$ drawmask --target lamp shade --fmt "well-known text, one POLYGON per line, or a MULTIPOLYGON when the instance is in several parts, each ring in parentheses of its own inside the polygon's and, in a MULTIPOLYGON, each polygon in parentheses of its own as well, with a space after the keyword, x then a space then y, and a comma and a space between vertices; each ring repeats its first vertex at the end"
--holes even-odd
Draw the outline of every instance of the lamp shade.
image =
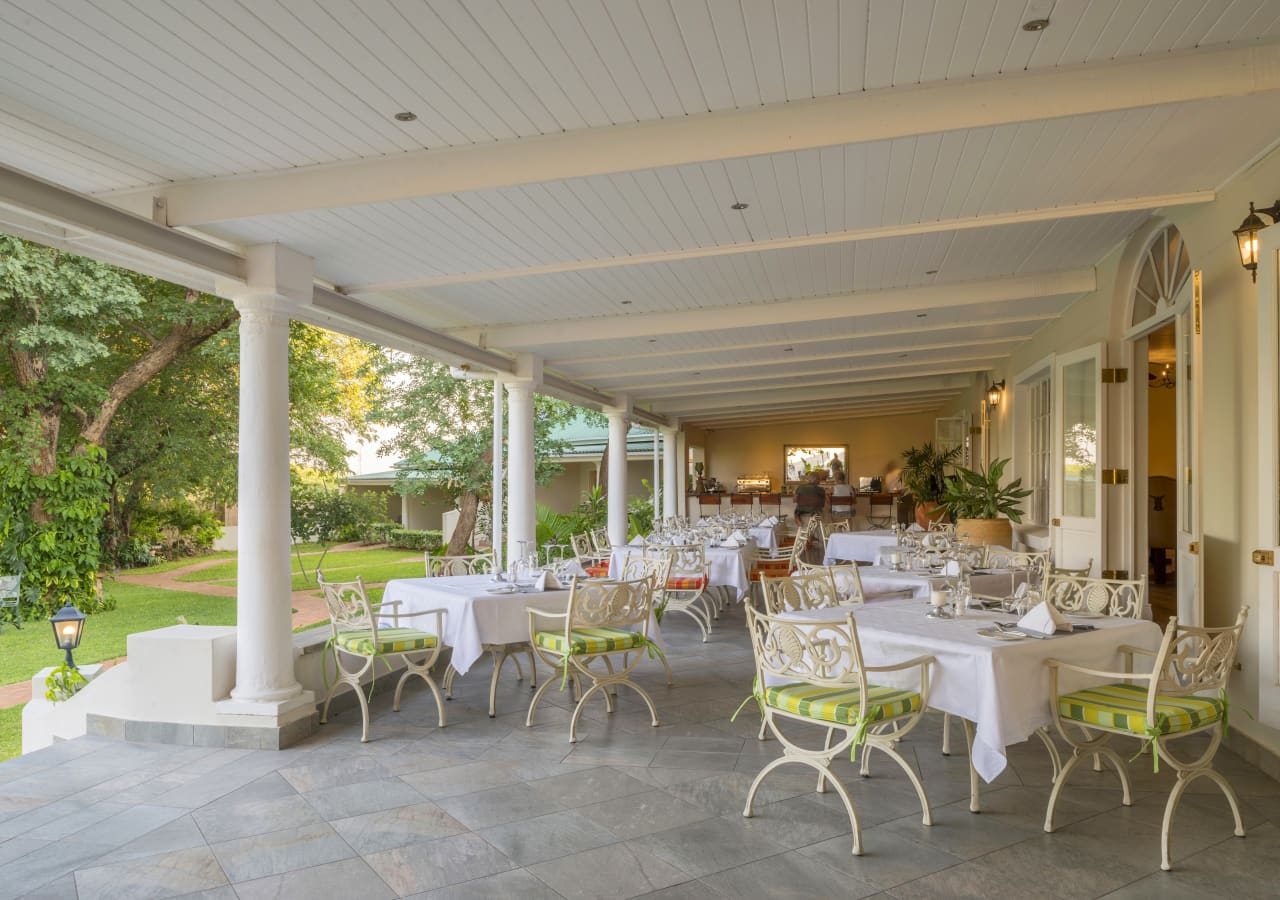
POLYGON ((1243 221, 1240 227, 1233 232, 1237 240, 1242 266, 1251 272, 1256 271, 1258 263, 1258 233, 1267 226, 1262 219, 1255 213, 1251 204, 1249 214, 1243 221))
POLYGON ((1003 380, 999 383, 993 382, 988 389, 987 394, 987 401, 989 406, 994 408, 999 406, 1005 383, 1003 380))
POLYGON ((81 641, 86 616, 73 605, 69 603, 56 612, 50 620, 55 636, 55 641, 59 649, 69 651, 76 649, 81 641))

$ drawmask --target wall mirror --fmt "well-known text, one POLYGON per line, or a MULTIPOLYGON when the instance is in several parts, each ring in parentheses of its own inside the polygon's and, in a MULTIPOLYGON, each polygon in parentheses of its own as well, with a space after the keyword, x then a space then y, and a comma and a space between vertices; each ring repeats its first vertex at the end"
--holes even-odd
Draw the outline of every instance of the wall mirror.
POLYGON ((815 445, 784 445, 784 475, 786 483, 791 484, 802 482, 810 473, 817 472, 821 481, 832 481, 839 475, 847 474, 848 444, 823 446, 815 445))

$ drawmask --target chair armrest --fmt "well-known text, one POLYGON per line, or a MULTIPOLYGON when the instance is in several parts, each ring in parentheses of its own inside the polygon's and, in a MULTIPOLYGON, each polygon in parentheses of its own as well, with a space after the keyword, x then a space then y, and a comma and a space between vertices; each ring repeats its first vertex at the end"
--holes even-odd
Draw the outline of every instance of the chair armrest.
POLYGON ((1138 654, 1151 657, 1159 656, 1157 652, 1132 645, 1122 644, 1118 648, 1121 653, 1138 654))
POLYGON ((914 658, 897 664, 876 666, 864 666, 863 670, 868 672, 875 671, 885 672, 892 671, 897 671, 919 666, 925 666, 934 663, 935 659, 931 654, 914 658))
POLYGON ((1116 672, 1089 668, 1079 666, 1054 659, 1046 659, 1045 665, 1055 669, 1060 668, 1067 669, 1084 674, 1105 678, 1113 678, 1123 680, 1133 679, 1150 681, 1154 677, 1153 673, 1116 672))
POLYGON ((417 611, 408 613, 395 613, 393 618, 410 618, 423 615, 434 614, 447 614, 448 610, 444 608, 436 608, 434 609, 417 611))
POLYGON ((531 607, 526 610, 531 623, 535 618, 562 619, 566 619, 568 615, 568 611, 559 613, 551 612, 531 607))

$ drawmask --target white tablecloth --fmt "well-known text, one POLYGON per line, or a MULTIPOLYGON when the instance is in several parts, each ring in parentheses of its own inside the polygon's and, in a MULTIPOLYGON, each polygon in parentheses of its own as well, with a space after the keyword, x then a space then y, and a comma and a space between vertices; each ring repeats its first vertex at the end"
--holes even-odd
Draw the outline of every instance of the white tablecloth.
MULTIPOLYGON (((559 590, 536 593, 490 594, 485 590, 493 585, 490 574, 390 580, 385 587, 383 602, 400 601, 401 605, 395 608, 400 613, 442 608, 447 610, 444 620, 445 644, 452 647, 452 665, 463 675, 483 655, 483 645, 529 642, 529 620, 525 609, 532 607, 562 613, 567 606, 569 590, 559 590)), ((418 616, 402 624, 408 627, 434 627, 434 616, 418 616)), ((389 615, 379 619, 380 626, 391 627, 394 623, 389 615)))
MULTIPOLYGON (((898 572, 886 567, 874 566, 858 567, 867 600, 874 600, 879 596, 899 597, 905 595, 924 600, 929 598, 933 584, 946 582, 945 576, 906 571, 898 572)), ((1018 584, 1026 580, 1026 571, 1003 570, 986 573, 974 573, 970 575, 970 585, 974 593, 987 596, 1008 597, 1018 584)))
POLYGON ((897 543, 896 535, 891 530, 873 530, 857 532, 838 532, 828 536, 823 564, 829 565, 838 560, 850 560, 876 562, 881 549, 895 547, 897 543))
MULTIPOLYGON (((752 554, 752 544, 737 548, 725 547, 707 547, 705 552, 709 568, 710 586, 730 586, 735 590, 737 599, 743 599, 750 591, 750 570, 752 554)), ((643 547, 634 546, 623 548, 615 548, 611 554, 610 571, 611 576, 615 576, 620 570, 628 553, 643 553, 643 547)))
POLYGON ((779 546, 778 537, 779 526, 766 527, 762 526, 755 526, 748 529, 748 534, 759 548, 772 552, 776 552, 779 546))
MULTIPOLYGON (((1052 658, 1083 666, 1113 671, 1123 668, 1118 646, 1126 643, 1150 650, 1158 648, 1162 632, 1149 621, 1113 618, 1091 619, 1086 624, 1099 626, 1097 631, 1059 636, 1044 640, 999 641, 976 633, 979 628, 991 626, 994 621, 1012 621, 1009 614, 971 611, 959 619, 940 620, 927 618, 924 606, 912 598, 853 608, 866 665, 894 664, 922 655, 934 656, 929 707, 968 719, 976 724, 973 764, 979 775, 989 783, 1007 766, 1005 748, 1026 740, 1040 727, 1052 724, 1052 708, 1049 701, 1049 672, 1044 660, 1052 658)), ((918 687, 918 669, 900 673, 873 673, 875 683, 918 687)), ((1059 690, 1064 694, 1099 681, 1060 670, 1059 690)), ((818 609, 788 614, 797 618, 820 620, 844 617, 846 609, 818 609)))

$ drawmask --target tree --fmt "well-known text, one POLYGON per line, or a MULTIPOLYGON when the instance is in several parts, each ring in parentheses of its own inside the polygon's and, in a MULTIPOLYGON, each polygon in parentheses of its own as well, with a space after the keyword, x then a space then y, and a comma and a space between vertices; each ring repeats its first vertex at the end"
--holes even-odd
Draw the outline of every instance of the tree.
POLYGON ((5 353, 0 368, 0 472, 6 487, 5 520, 0 523, 0 558, 23 571, 43 608, 70 599, 92 610, 99 602, 95 575, 99 557, 97 534, 106 505, 110 476, 101 447, 121 405, 178 358, 228 326, 237 316, 229 302, 6 235, 0 235, 0 344, 5 353))
MULTIPOLYGON (((384 444, 384 450, 400 455, 403 459, 398 488, 402 493, 423 493, 429 489, 439 489, 457 505, 461 516, 445 551, 447 555, 461 555, 471 538, 480 502, 492 499, 492 383, 454 378, 447 367, 427 359, 390 352, 383 367, 386 402, 375 418, 396 431, 384 444)), ((553 438, 553 429, 586 412, 572 404, 542 395, 535 395, 534 408, 535 481, 543 485, 563 470, 552 459, 567 446, 553 438)))
POLYGON ((290 523, 300 570, 305 582, 309 574, 302 560, 300 542, 312 541, 321 545, 323 549, 314 567, 314 572, 319 573, 328 550, 336 543, 360 539, 369 524, 380 518, 383 512, 381 500, 375 496, 342 491, 337 487, 303 481, 295 478, 291 488, 290 523))

